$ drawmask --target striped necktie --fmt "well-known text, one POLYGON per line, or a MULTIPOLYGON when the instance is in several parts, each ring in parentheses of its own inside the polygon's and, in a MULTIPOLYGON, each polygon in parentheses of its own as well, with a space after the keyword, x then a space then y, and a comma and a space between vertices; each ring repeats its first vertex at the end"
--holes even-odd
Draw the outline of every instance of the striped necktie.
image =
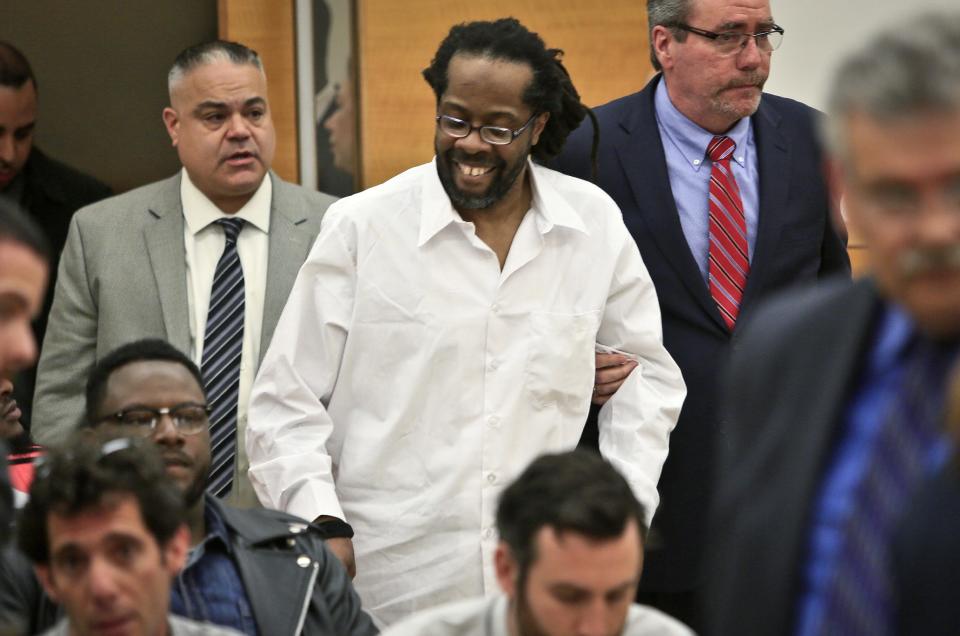
POLYGON ((240 367, 242 351, 245 309, 245 291, 243 271, 237 250, 237 237, 244 224, 243 218, 221 218, 216 221, 224 230, 226 238, 224 250, 217 264, 211 291, 204 341, 201 369, 211 411, 210 420, 211 442, 211 467, 206 491, 218 497, 226 497, 231 490, 235 464, 237 437, 236 432, 240 367))
POLYGON ((892 582, 890 543, 904 509, 931 468, 931 459, 945 438, 941 427, 946 379, 955 356, 955 347, 940 346, 926 340, 916 341, 907 359, 902 385, 873 442, 866 470, 847 505, 849 511, 839 538, 842 546, 832 571, 821 621, 809 633, 857 636, 882 636, 894 634, 897 595, 892 582))
POLYGON ((745 218, 740 192, 730 166, 730 159, 737 145, 729 138, 722 135, 712 139, 707 149, 707 154, 712 163, 709 188, 709 232, 708 271, 710 292, 728 328, 732 330, 736 321, 750 265, 748 255, 745 218))

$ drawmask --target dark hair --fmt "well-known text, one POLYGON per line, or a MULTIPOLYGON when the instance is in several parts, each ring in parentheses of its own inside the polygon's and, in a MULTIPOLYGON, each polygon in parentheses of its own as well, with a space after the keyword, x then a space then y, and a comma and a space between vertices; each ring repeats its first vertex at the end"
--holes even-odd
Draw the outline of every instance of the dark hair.
POLYGON ((38 460, 29 499, 20 516, 17 529, 20 548, 35 564, 49 563, 48 515, 52 513, 70 517, 110 505, 113 497, 127 495, 136 499, 144 524, 160 546, 166 545, 184 521, 184 499, 182 493, 167 475, 158 448, 148 438, 127 438, 113 426, 103 430, 76 432, 65 446, 51 449, 48 455, 38 460))
POLYGON ((179 364, 189 371, 205 394, 204 384, 201 373, 196 364, 186 355, 168 342, 160 339, 142 339, 122 345, 110 352, 99 361, 89 375, 86 387, 86 405, 83 425, 91 427, 95 425, 98 414, 106 394, 106 387, 110 376, 118 369, 131 363, 146 361, 165 361, 179 364))
POLYGON ((536 558, 534 537, 542 527, 549 526, 560 532, 572 531, 595 540, 613 539, 621 535, 631 519, 636 522, 641 538, 646 534, 643 508, 634 495, 628 483, 609 463, 593 452, 577 450, 558 454, 544 455, 533 461, 523 473, 502 492, 497 511, 497 527, 500 537, 509 547, 523 577, 536 558))
POLYGON ((38 225, 21 210, 20 206, 4 198, 0 198, 0 243, 7 241, 22 245, 30 249, 45 262, 49 262, 51 253, 48 240, 38 225))
MULTIPOLYGON (((592 111, 582 103, 569 75, 561 61, 563 52, 559 49, 547 49, 539 35, 530 31, 514 18, 505 18, 494 21, 477 21, 454 26, 440 45, 430 65, 421 72, 433 90, 438 102, 448 86, 448 68, 450 61, 456 53, 525 64, 532 68, 533 78, 523 97, 524 102, 536 113, 549 113, 550 117, 531 155, 541 163, 557 156, 562 149, 568 135, 579 126, 585 116, 589 115, 596 131, 596 121, 592 111)), ((595 135, 592 157, 595 158, 597 140, 595 135)))
POLYGON ((36 91, 37 83, 31 67, 28 61, 21 51, 8 42, 0 40, 0 86, 18 89, 25 85, 27 81, 32 81, 36 91))
POLYGON ((175 84, 186 74, 195 68, 220 60, 226 60, 238 65, 250 64, 263 72, 263 66, 259 56, 256 51, 240 43, 223 40, 214 40, 190 46, 178 54, 168 74, 168 90, 172 91, 175 84))

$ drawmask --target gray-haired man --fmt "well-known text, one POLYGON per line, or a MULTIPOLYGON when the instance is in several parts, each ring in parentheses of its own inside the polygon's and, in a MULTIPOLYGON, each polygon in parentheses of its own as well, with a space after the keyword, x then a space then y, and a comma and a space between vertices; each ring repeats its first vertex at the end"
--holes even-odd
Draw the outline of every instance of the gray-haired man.
POLYGON ((908 504, 930 476, 941 468, 947 454, 940 423, 948 368, 954 362, 960 332, 960 13, 929 16, 895 25, 847 59, 834 79, 830 99, 831 119, 828 138, 836 194, 844 194, 846 219, 869 244, 873 278, 786 298, 762 310, 748 323, 727 375, 726 401, 730 433, 720 462, 717 510, 714 526, 717 558, 712 568, 711 634, 851 634, 932 633, 899 624, 904 614, 890 547, 908 504))

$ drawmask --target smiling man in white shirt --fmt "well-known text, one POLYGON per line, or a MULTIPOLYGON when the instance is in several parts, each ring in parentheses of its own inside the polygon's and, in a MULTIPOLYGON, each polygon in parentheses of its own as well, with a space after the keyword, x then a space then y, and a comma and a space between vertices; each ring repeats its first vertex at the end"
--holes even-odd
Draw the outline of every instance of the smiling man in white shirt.
POLYGON ((656 485, 686 388, 677 367, 663 347, 659 310, 653 285, 615 204, 599 188, 531 163, 553 157, 586 111, 554 51, 513 19, 454 26, 424 74, 437 96, 436 160, 334 205, 296 282, 254 386, 247 441, 252 483, 263 503, 311 519, 331 517, 351 523, 356 537, 327 541, 349 565, 356 554, 356 586, 368 610, 382 625, 443 602, 497 591, 491 560, 497 543, 494 519, 497 499, 504 486, 541 452, 572 449, 579 439, 593 392, 595 343, 626 353, 639 363, 600 414, 600 451, 622 471, 650 517, 658 504, 656 485))

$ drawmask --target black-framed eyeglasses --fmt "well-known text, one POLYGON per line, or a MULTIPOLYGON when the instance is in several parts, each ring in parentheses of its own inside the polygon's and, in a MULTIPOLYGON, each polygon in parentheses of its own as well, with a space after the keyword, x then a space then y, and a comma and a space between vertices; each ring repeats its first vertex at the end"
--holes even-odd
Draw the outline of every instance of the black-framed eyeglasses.
POLYGON ((508 145, 521 134, 534 120, 539 113, 535 113, 519 128, 515 130, 508 128, 488 125, 480 126, 472 126, 469 122, 447 115, 437 115, 435 119, 442 132, 454 138, 465 138, 475 130, 479 130, 480 138, 487 143, 494 145, 508 145))
POLYGON ((735 32, 714 32, 701 29, 682 23, 674 25, 680 29, 712 40, 716 49, 722 54, 730 54, 741 50, 745 48, 750 38, 754 39, 759 50, 765 52, 771 52, 777 49, 781 45, 785 31, 779 25, 772 25, 769 30, 755 33, 735 32))
POLYGON ((139 406, 107 415, 99 419, 98 423, 109 422, 129 427, 140 435, 149 436, 155 431, 163 415, 168 415, 179 432, 188 435, 196 434, 207 428, 211 409, 208 405, 195 403, 184 403, 170 407, 158 409, 139 406))

